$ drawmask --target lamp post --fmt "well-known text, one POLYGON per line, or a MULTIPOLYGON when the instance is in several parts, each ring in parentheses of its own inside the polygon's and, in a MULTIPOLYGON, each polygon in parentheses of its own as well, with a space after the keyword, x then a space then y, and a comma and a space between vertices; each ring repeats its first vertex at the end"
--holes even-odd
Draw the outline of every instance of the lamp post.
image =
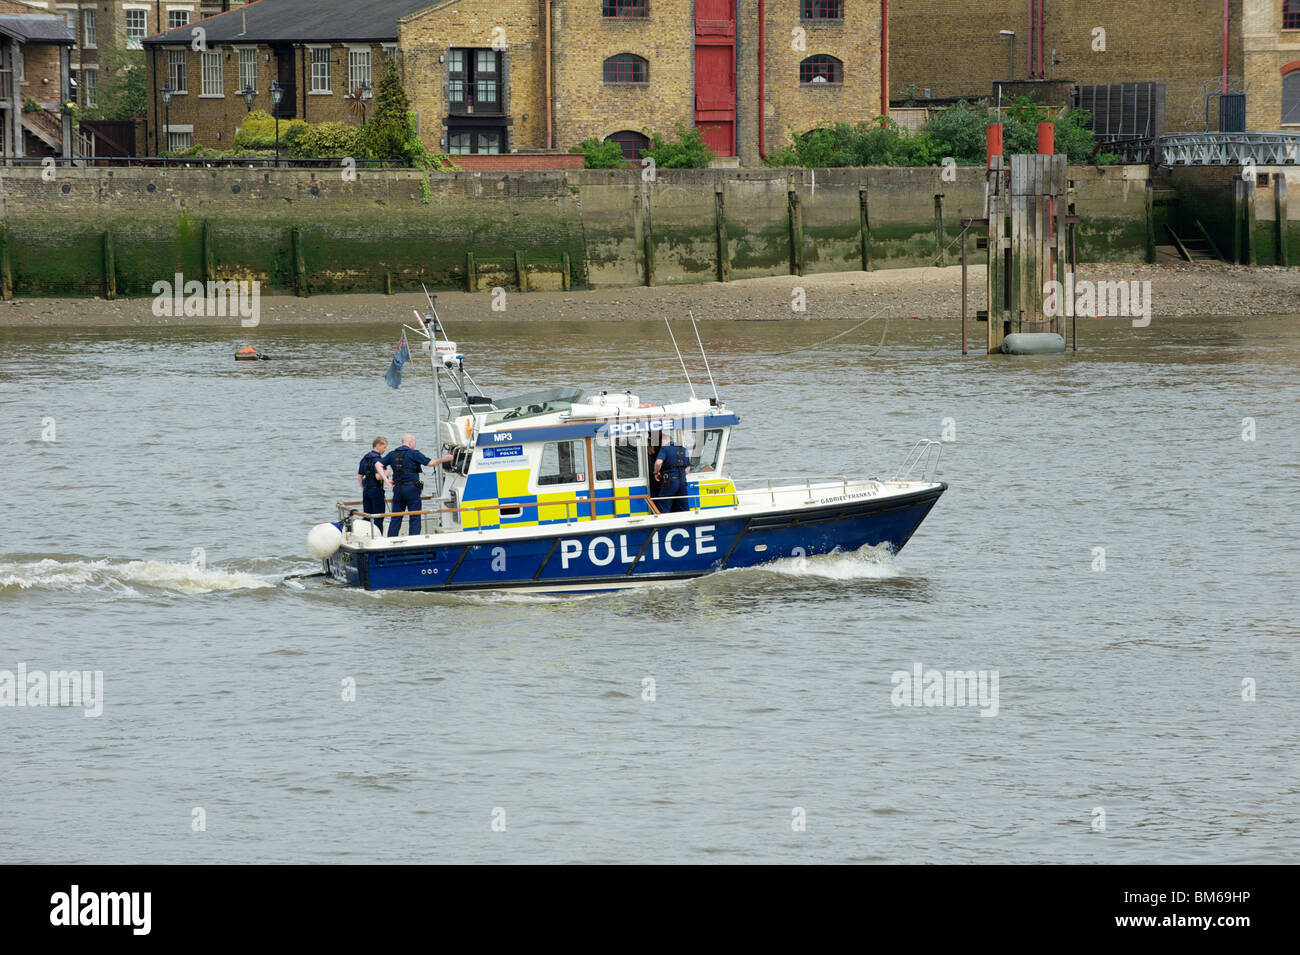
MULTIPOLYGON (((170 130, 169 113, 170 102, 174 91, 167 82, 161 90, 161 97, 164 103, 165 111, 164 133, 169 147, 170 130)), ((160 156, 164 150, 159 149, 160 156)))
POLYGON ((250 85, 238 90, 237 94, 243 98, 246 104, 247 111, 251 112, 251 108, 256 92, 250 85))
POLYGON ((365 99, 371 90, 371 86, 369 82, 362 82, 360 89, 362 122, 363 126, 365 122, 365 99))
POLYGON ((1000 35, 1009 39, 1009 72, 1008 81, 1014 81, 1014 45, 1015 31, 1006 29, 999 31, 1000 35))
POLYGON ((275 117, 275 160, 274 164, 278 169, 279 161, 279 108, 284 92, 283 88, 278 84, 278 79, 272 81, 270 88, 270 93, 273 106, 273 113, 275 117))

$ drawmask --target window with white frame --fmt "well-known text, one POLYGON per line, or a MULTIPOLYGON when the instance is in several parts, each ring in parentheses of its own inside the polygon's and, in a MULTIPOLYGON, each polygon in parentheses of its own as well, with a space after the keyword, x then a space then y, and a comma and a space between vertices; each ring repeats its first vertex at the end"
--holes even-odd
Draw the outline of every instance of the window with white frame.
POLYGON ((169 129, 167 133, 167 144, 168 152, 174 153, 184 151, 190 149, 192 145, 192 131, 174 131, 169 129))
POLYGON ((77 25, 76 20, 76 9, 69 10, 65 9, 60 9, 57 14, 63 17, 67 25, 71 30, 75 41, 77 25))
POLYGON ((95 48, 97 43, 96 34, 96 10, 92 9, 85 9, 83 12, 83 47, 88 48, 95 48))
POLYGON ((384 57, 388 60, 395 61, 397 57, 397 44, 384 44, 382 47, 384 57))
POLYGON ((332 49, 327 47, 323 48, 311 48, 311 93, 332 93, 331 78, 331 67, 332 49))
POLYGON ((127 49, 142 49, 142 42, 147 34, 147 11, 139 9, 129 9, 125 11, 127 43, 127 49))
POLYGON ((186 67, 187 57, 186 50, 169 50, 167 54, 168 58, 168 81, 173 93, 184 93, 188 91, 187 82, 187 71, 186 67))
POLYGON ((238 54, 239 88, 257 90, 257 51, 253 49, 239 49, 238 54))
POLYGON ((191 14, 189 10, 168 9, 168 28, 172 29, 189 25, 191 14))
POLYGON ((81 87, 84 106, 90 108, 97 106, 98 75, 98 70, 87 69, 82 71, 81 87))
POLYGON ((349 90, 360 88, 367 89, 366 96, 370 96, 371 78, 371 52, 367 50, 349 50, 349 90))
POLYGON ((221 67, 221 55, 217 52, 205 52, 201 54, 202 96, 223 96, 222 72, 221 67))

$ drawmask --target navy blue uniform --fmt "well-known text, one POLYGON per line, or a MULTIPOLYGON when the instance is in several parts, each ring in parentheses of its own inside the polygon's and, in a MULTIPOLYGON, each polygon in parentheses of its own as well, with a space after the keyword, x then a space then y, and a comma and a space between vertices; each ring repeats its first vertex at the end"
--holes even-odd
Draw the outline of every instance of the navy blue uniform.
MULTIPOLYGON (((385 499, 382 481, 376 476, 375 465, 381 458, 380 454, 373 449, 360 460, 358 474, 362 476, 363 510, 368 514, 382 515, 385 510, 385 499)), ((383 534, 384 522, 383 517, 369 519, 376 525, 380 534, 383 534)))
MULTIPOLYGON (((384 467, 393 467, 393 487, 392 512, 421 510, 421 467, 432 463, 431 459, 418 450, 400 446, 379 460, 384 467)), ((409 534, 414 535, 421 533, 422 516, 413 514, 409 519, 409 534)), ((398 517, 390 517, 387 537, 398 537, 402 519, 398 517)))
POLYGON ((688 511, 686 470, 689 460, 686 450, 678 444, 665 444, 660 450, 656 461, 662 462, 660 469, 661 478, 660 491, 656 498, 656 504, 661 512, 688 511))

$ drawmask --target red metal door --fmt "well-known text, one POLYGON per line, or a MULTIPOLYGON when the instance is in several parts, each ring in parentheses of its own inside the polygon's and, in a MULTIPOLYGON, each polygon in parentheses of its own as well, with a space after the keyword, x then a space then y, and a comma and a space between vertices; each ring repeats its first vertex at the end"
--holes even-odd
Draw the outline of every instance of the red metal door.
POLYGON ((735 76, 735 34, 734 7, 730 0, 696 0, 695 39, 695 123, 709 147, 719 156, 736 156, 734 132, 736 103, 735 76))

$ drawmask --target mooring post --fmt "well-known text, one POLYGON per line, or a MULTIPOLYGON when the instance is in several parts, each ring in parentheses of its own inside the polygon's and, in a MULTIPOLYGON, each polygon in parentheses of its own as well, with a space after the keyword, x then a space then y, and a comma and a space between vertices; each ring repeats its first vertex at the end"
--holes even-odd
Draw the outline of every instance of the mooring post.
POLYGON ((517 284, 519 291, 524 292, 528 291, 527 273, 523 253, 517 249, 514 253, 514 258, 517 284))
POLYGON ((105 298, 111 300, 116 299, 117 289, 114 240, 112 230, 106 230, 103 237, 103 274, 105 294, 105 298))
POLYGON ((393 295, 393 290, 392 273, 387 271, 384 273, 385 285, 385 295, 393 295))
POLYGON ((562 290, 569 291, 571 287, 571 260, 568 251, 562 254, 562 271, 561 278, 562 290))
POLYGON ((1285 267, 1289 266, 1288 236, 1289 229, 1288 222, 1287 183, 1285 172, 1274 176, 1274 191, 1277 255, 1276 260, 1278 265, 1285 267))
POLYGON ((0 225, 0 297, 7 302, 13 298, 13 287, 11 257, 8 228, 0 225))
POLYGON ((730 278, 729 243, 725 213, 724 183, 718 183, 715 188, 715 219, 717 258, 717 281, 726 283, 730 278))
POLYGON ((477 273, 476 268, 475 257, 472 252, 466 252, 466 291, 471 293, 478 291, 477 273))

